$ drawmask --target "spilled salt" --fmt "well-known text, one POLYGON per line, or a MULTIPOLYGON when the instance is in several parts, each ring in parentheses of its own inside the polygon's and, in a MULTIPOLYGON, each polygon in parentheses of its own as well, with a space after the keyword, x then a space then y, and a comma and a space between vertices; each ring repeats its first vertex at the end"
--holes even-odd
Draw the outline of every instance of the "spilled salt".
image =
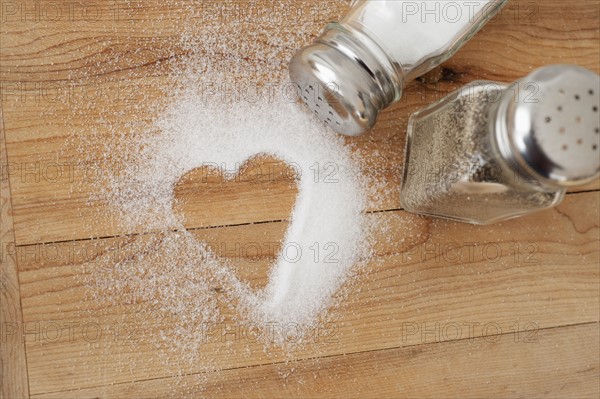
MULTIPOLYGON (((399 171, 381 169, 383 155, 369 153, 367 144, 352 148, 344 138, 328 130, 296 103, 287 81, 287 62, 295 50, 319 33, 325 23, 342 15, 347 6, 347 0, 303 3, 287 0, 271 3, 225 0, 204 5, 167 1, 178 12, 172 21, 166 14, 160 28, 142 24, 139 32, 154 38, 151 44, 135 39, 148 48, 139 52, 151 66, 152 78, 138 80, 137 69, 123 71, 133 84, 141 85, 125 108, 114 114, 111 104, 98 112, 109 135, 100 131, 77 137, 80 153, 84 158, 90 146, 100 147, 104 157, 97 172, 102 176, 89 200, 106 202, 110 207, 99 207, 98 220, 117 219, 122 237, 115 244, 114 252, 90 264, 84 280, 95 300, 136 307, 132 316, 147 334, 159 339, 158 346, 177 351, 185 374, 200 356, 209 356, 202 346, 212 338, 221 339, 212 327, 224 322, 241 325, 291 325, 305 331, 332 315, 331 311, 349 294, 345 289, 370 257, 372 220, 365 215, 365 210, 389 206, 390 191, 389 176, 399 171), (188 174, 207 165, 220 167, 225 177, 234 180, 237 171, 264 155, 276 158, 296 171, 297 195, 288 226, 269 267, 266 287, 256 288, 243 278, 234 260, 219 255, 194 227, 180 211, 175 189, 188 174), (178 32, 179 44, 160 45, 166 39, 171 32, 178 32), (282 26, 275 28, 267 22, 274 18, 282 19, 282 26), (239 5, 244 8, 233 15, 223 15, 239 5), (289 18, 290 9, 302 14, 302 18, 289 18), (157 57, 165 59, 162 63, 149 63, 157 57), (140 115, 139 121, 132 120, 131 115, 140 115), (255 14, 266 21, 256 21, 255 14)), ((283 332, 256 337, 265 343, 291 343, 283 332)), ((244 242, 234 228, 222 229, 232 241, 244 242)), ((109 71, 120 64, 117 58, 101 66, 109 71)), ((78 118, 87 118, 87 108, 72 110, 78 118)), ((268 224, 254 225, 251 231, 261 232, 268 224)), ((212 362, 203 358, 201 363, 210 369, 212 362)))
MULTIPOLYGON (((146 228, 185 231, 184 217, 175 212, 174 189, 180 179, 189 171, 209 165, 216 165, 229 172, 229 178, 235 178, 235 170, 258 155, 270 155, 293 166, 298 178, 298 195, 290 217, 290 225, 284 237, 281 250, 272 266, 267 285, 263 290, 255 291, 237 277, 225 261, 212 256, 212 262, 198 263, 198 274, 206 270, 217 275, 233 289, 240 303, 254 322, 294 323, 305 325, 312 323, 331 303, 331 298, 357 263, 367 255, 368 240, 364 214, 366 203, 364 186, 351 154, 340 137, 327 130, 289 97, 282 95, 254 103, 244 102, 206 101, 206 94, 200 89, 208 77, 204 76, 175 96, 173 103, 153 122, 156 132, 129 149, 138 154, 136 167, 128 169, 130 173, 111 181, 110 202, 122 212, 126 224, 142 226, 146 228)), ((201 249, 206 243, 198 242, 201 249)))

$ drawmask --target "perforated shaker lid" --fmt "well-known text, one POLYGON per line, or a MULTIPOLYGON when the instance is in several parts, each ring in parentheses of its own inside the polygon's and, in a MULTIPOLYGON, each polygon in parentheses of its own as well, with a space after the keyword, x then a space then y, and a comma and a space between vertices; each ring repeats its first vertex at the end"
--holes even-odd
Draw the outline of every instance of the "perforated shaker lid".
POLYGON ((320 37, 313 43, 299 50, 290 61, 289 72, 291 80, 297 87, 300 97, 313 113, 332 129, 340 133, 351 136, 360 135, 373 127, 381 110, 401 96, 403 73, 400 65, 392 64, 383 50, 368 36, 353 28, 335 23, 330 23, 320 37))
POLYGON ((554 65, 538 69, 520 81, 520 88, 529 94, 520 96, 519 101, 511 99, 507 109, 506 132, 508 143, 515 159, 550 184, 565 187, 584 184, 600 176, 600 115, 599 111, 600 87, 600 76, 584 68, 571 65, 554 65))
POLYGON ((290 63, 289 69, 292 82, 296 85, 301 98, 315 115, 336 132, 351 136, 360 135, 373 127, 383 103, 376 94, 381 90, 366 70, 352 58, 335 48, 323 43, 315 43, 301 49, 295 54, 290 63))

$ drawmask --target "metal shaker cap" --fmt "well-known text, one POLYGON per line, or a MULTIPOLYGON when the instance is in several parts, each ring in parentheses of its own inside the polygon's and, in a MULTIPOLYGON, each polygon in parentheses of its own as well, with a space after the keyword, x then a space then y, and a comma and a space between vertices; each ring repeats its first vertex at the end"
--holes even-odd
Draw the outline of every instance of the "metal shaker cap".
POLYGON ((554 65, 538 69, 520 81, 513 87, 519 91, 519 99, 515 99, 515 91, 510 88, 506 91, 500 107, 505 113, 500 122, 502 126, 499 139, 502 153, 510 152, 510 157, 520 165, 534 174, 543 182, 552 186, 568 187, 587 183, 600 176, 600 116, 599 112, 600 86, 600 76, 584 68, 571 65, 554 65))
POLYGON ((336 132, 352 136, 360 135, 373 127, 380 111, 399 97, 402 83, 398 78, 403 73, 392 65, 379 47, 367 37, 356 31, 349 32, 349 28, 333 23, 328 25, 324 33, 314 43, 299 50, 293 57, 289 66, 290 79, 296 86, 300 97, 316 116, 336 132))

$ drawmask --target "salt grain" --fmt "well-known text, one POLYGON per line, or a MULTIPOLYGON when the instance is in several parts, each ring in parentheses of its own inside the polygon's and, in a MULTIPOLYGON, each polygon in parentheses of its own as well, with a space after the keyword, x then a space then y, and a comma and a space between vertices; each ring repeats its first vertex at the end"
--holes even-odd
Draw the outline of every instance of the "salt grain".
POLYGON ((330 299, 356 264, 368 253, 368 240, 364 214, 367 202, 360 174, 350 152, 344 145, 343 139, 329 131, 294 102, 287 101, 283 96, 275 97, 272 102, 246 103, 221 102, 217 103, 206 101, 203 91, 195 89, 207 81, 205 76, 189 89, 178 93, 172 105, 156 120, 154 127, 159 133, 150 135, 130 150, 139 154, 137 167, 128 169, 131 173, 111 181, 110 202, 126 216, 123 222, 151 229, 185 230, 183 216, 174 212, 174 189, 179 180, 189 171, 208 165, 220 165, 230 172, 258 155, 270 155, 295 166, 300 171, 297 200, 291 215, 291 222, 282 244, 283 249, 274 263, 267 286, 262 292, 254 292, 234 275, 225 262, 221 260, 198 266, 198 273, 208 266, 235 289, 241 304, 251 313, 254 322, 296 323, 301 325, 310 324, 330 305, 330 299))
MULTIPOLYGON (((364 162, 349 149, 343 138, 326 129, 294 101, 295 97, 286 81, 288 60, 292 52, 316 33, 331 16, 326 16, 327 6, 317 2, 311 8, 321 18, 304 18, 315 21, 274 34, 271 30, 244 20, 225 25, 207 20, 199 33, 196 24, 197 10, 187 9, 189 13, 182 23, 181 46, 187 54, 168 61, 173 84, 165 95, 166 100, 159 103, 132 104, 132 109, 152 109, 157 116, 153 121, 125 133, 121 122, 111 128, 118 142, 103 141, 106 165, 117 161, 117 166, 107 170, 92 199, 106 201, 120 221, 120 230, 128 233, 153 232, 150 237, 139 236, 127 243, 129 255, 121 259, 106 258, 102 268, 93 268, 87 278, 88 286, 94 286, 98 297, 121 304, 124 297, 128 303, 148 303, 151 319, 176 317, 178 328, 163 339, 182 340, 187 355, 204 343, 203 336, 189 337, 201 323, 217 323, 223 320, 222 308, 234 305, 242 321, 263 325, 271 323, 308 327, 315 324, 334 303, 340 288, 370 256, 370 227, 365 216, 369 193, 360 168, 364 162), (231 264, 211 251, 208 245, 185 228, 185 216, 178 213, 174 190, 184 175, 195 169, 216 164, 230 171, 262 155, 269 155, 295 167, 298 172, 298 194, 279 253, 273 263, 266 288, 254 290, 236 274, 231 264), (259 95, 250 100, 239 87, 259 95), (213 287, 223 287, 223 295, 218 295, 213 287)), ((279 15, 285 15, 287 7, 282 3, 279 15)), ((248 1, 250 9, 260 7, 248 1)))

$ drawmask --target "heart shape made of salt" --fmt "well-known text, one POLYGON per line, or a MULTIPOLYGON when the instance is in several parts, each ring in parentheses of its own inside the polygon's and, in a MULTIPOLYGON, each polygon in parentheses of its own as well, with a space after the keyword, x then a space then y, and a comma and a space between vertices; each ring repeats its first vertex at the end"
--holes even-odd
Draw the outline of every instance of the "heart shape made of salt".
POLYGON ((315 322, 319 315, 330 306, 333 295, 340 287, 351 270, 363 257, 368 249, 364 215, 366 200, 363 186, 350 152, 342 138, 325 129, 321 124, 293 103, 278 101, 266 104, 230 103, 227 108, 207 105, 200 97, 189 96, 185 101, 175 103, 156 123, 162 139, 149 141, 142 146, 146 161, 142 168, 151 179, 138 179, 130 190, 139 190, 155 200, 138 204, 138 213, 150 215, 147 224, 162 227, 169 225, 176 229, 185 230, 182 217, 174 211, 173 190, 179 180, 189 171, 209 165, 217 165, 230 172, 230 178, 235 178, 240 166, 252 158, 262 154, 270 155, 290 165, 299 174, 297 199, 291 213, 289 226, 284 236, 282 250, 272 264, 266 287, 260 290, 253 290, 238 278, 223 260, 213 255, 208 257, 215 259, 214 269, 228 280, 236 293, 240 304, 255 322, 292 323, 305 326, 315 322), (320 248, 333 248, 334 256, 316 256, 311 249, 316 245, 320 248), (173 143, 169 147, 155 143, 173 143))

